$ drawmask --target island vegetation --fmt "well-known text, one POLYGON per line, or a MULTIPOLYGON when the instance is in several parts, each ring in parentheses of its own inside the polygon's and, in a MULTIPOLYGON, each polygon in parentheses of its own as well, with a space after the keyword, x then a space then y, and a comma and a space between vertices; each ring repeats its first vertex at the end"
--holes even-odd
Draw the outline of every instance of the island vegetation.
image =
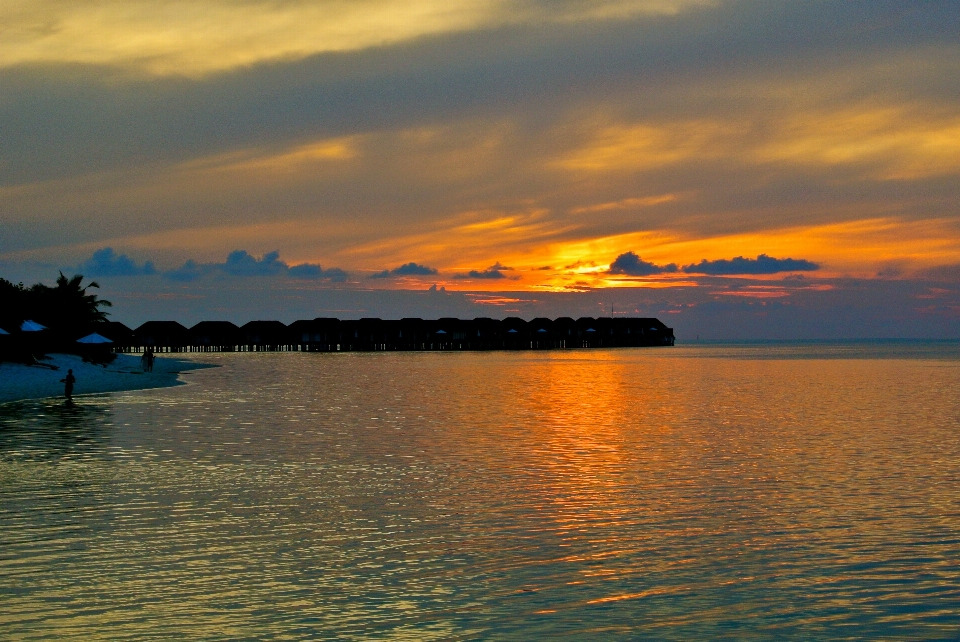
POLYGON ((107 323, 108 314, 104 309, 112 306, 111 302, 100 298, 89 290, 100 286, 92 281, 83 286, 84 277, 79 273, 69 278, 60 272, 53 287, 40 282, 29 287, 0 278, 0 360, 34 363, 44 358, 47 353, 58 352, 88 356, 102 352, 89 344, 77 342, 81 338, 96 333, 98 328, 107 323))

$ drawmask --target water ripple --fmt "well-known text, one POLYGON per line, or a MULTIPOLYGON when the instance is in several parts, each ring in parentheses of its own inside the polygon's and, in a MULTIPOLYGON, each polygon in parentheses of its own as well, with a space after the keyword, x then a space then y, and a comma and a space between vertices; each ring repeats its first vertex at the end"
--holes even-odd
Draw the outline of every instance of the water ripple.
POLYGON ((0 632, 15 639, 533 639, 554 636, 617 638, 951 638, 960 626, 960 434, 960 360, 895 346, 889 359, 873 345, 860 358, 771 348, 727 346, 537 354, 204 354, 224 367, 188 373, 189 387, 99 396, 70 411, 48 401, 0 405, 0 632))

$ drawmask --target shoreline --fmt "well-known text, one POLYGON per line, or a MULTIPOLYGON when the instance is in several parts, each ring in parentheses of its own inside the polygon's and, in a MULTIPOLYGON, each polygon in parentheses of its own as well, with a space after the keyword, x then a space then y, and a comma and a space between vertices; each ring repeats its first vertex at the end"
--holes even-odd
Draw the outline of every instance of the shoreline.
POLYGON ((178 386, 183 384, 178 375, 182 372, 217 366, 162 356, 156 357, 153 372, 142 372, 139 355, 117 354, 116 360, 106 366, 84 363, 79 355, 55 353, 41 363, 58 366, 57 370, 42 366, 32 366, 8 362, 0 362, 0 404, 35 399, 64 397, 64 384, 59 381, 65 377, 68 369, 72 369, 77 380, 74 389, 74 397, 96 394, 178 386))

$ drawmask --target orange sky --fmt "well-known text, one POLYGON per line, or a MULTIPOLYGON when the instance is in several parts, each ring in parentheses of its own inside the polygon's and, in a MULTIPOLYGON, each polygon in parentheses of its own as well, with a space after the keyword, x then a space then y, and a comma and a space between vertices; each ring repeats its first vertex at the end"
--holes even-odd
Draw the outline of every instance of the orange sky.
MULTIPOLYGON (((5 138, 0 154, 0 267, 22 275, 82 266, 90 274, 189 281, 231 271, 224 258, 237 249, 259 258, 278 250, 285 265, 323 266, 299 273, 336 288, 423 290, 433 283, 451 290, 540 292, 618 288, 695 288, 703 279, 684 265, 762 256, 813 263, 805 279, 911 279, 960 265, 960 121, 955 103, 960 54, 950 3, 895 6, 706 0, 607 0, 585 4, 497 0, 312 2, 109 2, 73 5, 43 0, 8 4, 0 10, 5 30, 0 46, 0 80, 5 138), (634 272, 610 268, 630 252, 645 262, 634 272), (97 264, 92 253, 108 247, 128 263, 97 264), (644 273, 675 264, 678 272, 644 273), (422 274, 402 273, 412 262, 422 274)), ((725 275, 762 282, 789 277, 790 270, 759 273, 725 275)))

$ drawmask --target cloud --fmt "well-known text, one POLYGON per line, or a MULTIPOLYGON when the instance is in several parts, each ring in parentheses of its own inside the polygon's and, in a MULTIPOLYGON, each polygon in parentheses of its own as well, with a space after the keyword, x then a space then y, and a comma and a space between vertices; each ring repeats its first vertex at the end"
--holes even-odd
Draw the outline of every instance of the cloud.
MULTIPOLYGON (((54 65, 0 70, 0 87, 5 95, 3 160, 10 163, 3 176, 31 182, 42 177, 174 157, 182 158, 252 147, 260 142, 299 139, 413 125, 468 110, 503 111, 520 103, 535 103, 538 114, 588 93, 610 95, 620 90, 627 78, 670 88, 674 81, 713 78, 722 70, 740 69, 746 60, 781 72, 812 60, 819 78, 831 60, 855 65, 860 50, 893 52, 899 62, 911 44, 935 57, 939 47, 953 47, 958 18, 949 3, 925 3, 923 10, 905 10, 892 6, 863 8, 857 3, 789 3, 767 1, 733 2, 654 21, 608 20, 588 28, 572 23, 530 21, 526 26, 419 39, 402 45, 369 47, 346 53, 326 53, 301 59, 267 56, 275 63, 252 65, 240 61, 251 51, 248 30, 261 28, 244 15, 238 37, 244 46, 240 56, 221 59, 242 67, 231 74, 211 76, 198 82, 116 82, 117 68, 66 64, 62 71, 54 65)), ((165 38, 116 42, 140 63, 157 60, 141 49, 159 41, 178 53, 188 44, 169 37, 170 12, 162 11, 165 38)), ((647 96, 664 96, 659 110, 646 98, 643 112, 676 113, 677 95, 643 90, 647 96)), ((70 37, 59 23, 56 37, 87 51, 91 38, 70 37)), ((108 21, 135 11, 105 11, 99 6, 87 10, 108 21)), ((944 93, 954 87, 945 71, 929 85, 944 93)), ((33 33, 44 51, 53 35, 39 25, 33 33)), ((883 83, 903 87, 921 80, 922 73, 883 83)), ((57 24, 56 11, 37 18, 36 25, 57 24)), ((265 3, 276 14, 289 3, 265 3)), ((189 42, 203 46, 212 39, 199 36, 189 42)), ((281 29, 284 45, 291 43, 289 29, 281 29)), ((277 14, 263 23, 278 27, 277 14)), ((382 33, 370 24, 369 32, 382 39, 382 33)), ((357 11, 374 17, 378 13, 367 8, 357 11)), ((871 97, 889 87, 872 87, 871 97)), ((218 35, 231 29, 218 22, 218 35)), ((218 62, 205 52, 200 59, 218 62)), ((942 56, 930 63, 947 63, 942 56)))
POLYGON ((201 264, 191 260, 186 261, 181 267, 164 273, 164 277, 171 280, 185 282, 193 281, 207 274, 218 271, 237 277, 287 276, 298 279, 309 279, 342 282, 347 279, 347 273, 339 268, 324 269, 318 264, 304 263, 291 266, 279 258, 279 251, 268 252, 258 259, 244 250, 236 250, 228 254, 224 263, 215 263, 201 264))
POLYGON ((148 275, 156 273, 153 263, 148 261, 142 265, 138 265, 125 254, 117 254, 110 246, 94 251, 92 256, 78 267, 78 271, 89 276, 127 276, 148 275))
POLYGON ((279 252, 275 251, 266 254, 259 260, 254 257, 244 250, 237 250, 230 253, 221 268, 229 274, 236 276, 268 276, 288 273, 289 267, 285 262, 279 260, 279 252))
POLYGON ((502 272, 507 271, 512 271, 513 268, 502 265, 498 262, 484 270, 480 271, 476 270, 472 270, 465 274, 457 274, 452 277, 455 279, 505 279, 512 278, 502 272))
POLYGON ((390 270, 384 270, 374 274, 369 278, 381 279, 393 276, 425 276, 438 274, 438 270, 427 266, 418 264, 413 261, 390 270))
POLYGON ((660 266, 649 262, 643 261, 640 256, 629 250, 627 253, 620 254, 610 266, 608 273, 632 276, 648 276, 666 273, 674 273, 678 271, 677 265, 673 263, 664 266, 660 266))
POLYGON ((214 269, 214 266, 210 264, 199 264, 192 260, 188 260, 179 268, 164 272, 162 276, 167 279, 180 282, 191 282, 200 278, 214 269))
POLYGON ((308 279, 325 280, 333 282, 346 282, 348 275, 344 270, 338 268, 331 268, 324 270, 319 264, 313 264, 305 263, 292 266, 288 269, 288 275, 294 278, 301 279, 308 279))
POLYGON ((683 272, 689 274, 724 275, 749 275, 774 274, 783 272, 814 271, 820 268, 819 264, 805 260, 788 258, 782 259, 773 258, 765 254, 761 254, 755 259, 751 259, 740 256, 730 259, 721 259, 712 261, 702 260, 696 264, 687 265, 682 268, 683 272))
MULTIPOLYGON (((897 3, 796 3, 777 0, 738 0, 651 20, 608 20, 587 24, 535 21, 399 41, 385 34, 387 45, 288 58, 282 50, 237 63, 235 72, 183 78, 130 78, 125 70, 75 58, 0 68, 4 141, 0 148, 0 253, 12 258, 22 251, 53 261, 70 244, 83 244, 82 257, 105 245, 179 252, 219 263, 183 265, 170 279, 226 278, 220 263, 231 249, 281 247, 292 256, 316 258, 369 273, 413 258, 440 266, 459 264, 471 287, 500 288, 511 272, 477 267, 497 257, 523 271, 518 287, 604 285, 606 264, 628 246, 649 257, 612 266, 628 276, 694 262, 700 257, 758 256, 761 251, 817 260, 837 273, 874 275, 877 259, 904 261, 904 271, 960 258, 956 185, 960 120, 955 111, 960 53, 955 36, 960 17, 947 2, 904 8, 897 3), (881 216, 897 220, 882 248, 861 229, 817 237, 826 225, 881 216), (595 269, 578 274, 532 273, 532 266, 566 264, 602 256, 595 269), (945 222, 913 234, 905 228, 936 219, 945 222)), ((258 256, 238 256, 229 268, 242 273, 274 270, 279 275, 236 286, 269 290, 281 278, 347 278, 317 265, 290 266, 258 256)), ((224 21, 222 33, 183 45, 166 41, 173 54, 236 37, 232 21, 224 21)), ((37 45, 54 40, 78 47, 66 30, 49 39, 37 30, 37 45)), ((136 57, 151 53, 132 36, 122 44, 136 57)), ((237 3, 284 12, 295 3, 237 3)), ((203 54, 196 58, 215 67, 232 59, 203 54)), ((562 0, 566 7, 596 6, 579 0, 562 0)), ((154 67, 150 55, 131 65, 154 67)), ((67 7, 49 0, 29 6, 67 7)), ((517 0, 547 8, 546 0, 517 0)), ((126 20, 107 11, 104 20, 126 20)))
POLYGON ((709 4, 711 0, 600 0, 588 3, 529 0, 419 0, 416 4, 403 0, 325 0, 270 2, 229 2, 202 0, 176 4, 177 11, 171 11, 168 3, 145 0, 108 0, 94 4, 36 0, 5 13, 5 40, 0 42, 0 67, 36 64, 95 64, 115 66, 147 74, 199 77, 267 61, 299 59, 326 52, 347 52, 405 42, 424 37, 519 24, 619 19, 641 15, 674 14, 691 6, 709 4))
POLYGON ((820 268, 819 264, 807 260, 790 258, 778 259, 761 253, 755 260, 739 256, 732 259, 702 260, 698 263, 679 267, 674 263, 659 265, 645 261, 631 250, 618 256, 610 266, 608 274, 635 276, 648 276, 660 274, 682 272, 688 274, 701 274, 714 276, 733 275, 750 275, 773 274, 785 272, 814 271, 820 268))

